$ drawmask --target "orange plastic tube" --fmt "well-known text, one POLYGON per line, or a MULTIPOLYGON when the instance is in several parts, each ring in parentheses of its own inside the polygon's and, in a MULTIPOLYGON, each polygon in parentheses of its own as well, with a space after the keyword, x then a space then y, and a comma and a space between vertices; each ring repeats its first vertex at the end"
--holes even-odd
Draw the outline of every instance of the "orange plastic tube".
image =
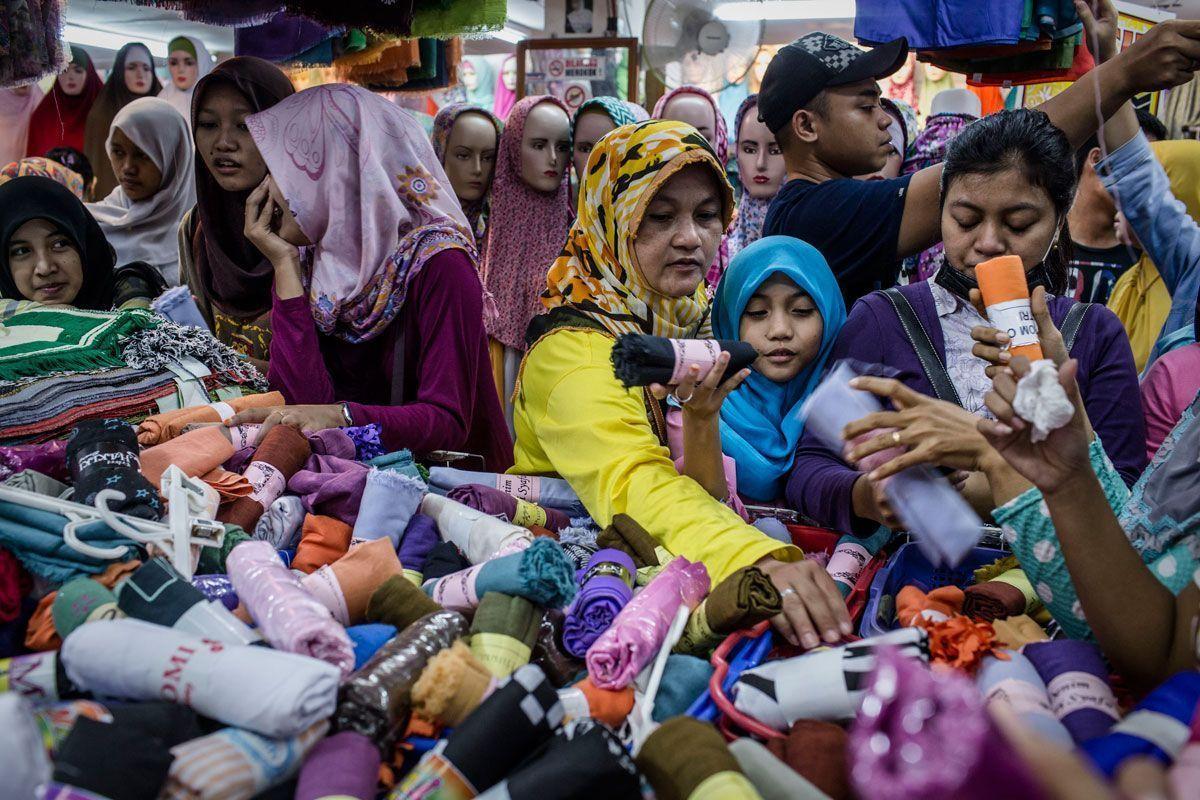
POLYGON ((976 277, 990 321, 994 327, 1007 333, 1010 340, 1009 351, 1012 356, 1023 355, 1032 361, 1044 358, 1039 340, 1037 324, 1031 310, 1029 290, 1023 265, 1019 256, 1005 255, 980 263, 976 268, 976 277))

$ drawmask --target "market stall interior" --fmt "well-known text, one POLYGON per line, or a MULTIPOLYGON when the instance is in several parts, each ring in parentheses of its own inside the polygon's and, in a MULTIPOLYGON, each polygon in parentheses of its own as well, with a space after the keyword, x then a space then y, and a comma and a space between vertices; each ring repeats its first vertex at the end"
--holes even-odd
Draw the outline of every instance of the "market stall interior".
POLYGON ((567 800, 1200 798, 1200 82, 1200 0, 992 0, 954 5, 895 0, 12 0, 0 4, 0 800, 567 800))

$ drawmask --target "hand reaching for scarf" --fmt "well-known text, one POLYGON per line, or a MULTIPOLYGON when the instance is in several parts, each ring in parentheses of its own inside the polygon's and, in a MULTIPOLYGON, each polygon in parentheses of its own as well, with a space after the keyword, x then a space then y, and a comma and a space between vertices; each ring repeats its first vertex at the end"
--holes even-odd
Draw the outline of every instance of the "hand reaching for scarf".
POLYGON ((834 644, 854 631, 845 602, 828 572, 815 561, 782 562, 768 556, 754 565, 765 573, 780 592, 783 602, 783 612, 771 620, 773 627, 791 643, 809 649, 816 647, 824 640, 828 644, 834 644))
POLYGON ((730 360, 730 354, 722 351, 717 357, 716 362, 702 381, 699 379, 700 369, 698 365, 692 365, 681 382, 673 387, 655 383, 648 386, 653 397, 661 401, 673 395, 682 407, 686 421, 689 417, 697 420, 717 417, 724 401, 749 375, 751 370, 746 367, 723 384, 721 382, 730 360))
MULTIPOLYGON (((1044 356, 1059 366, 1063 365, 1069 357, 1065 342, 1049 311, 1046 290, 1038 285, 1031 294, 1031 311, 1038 326, 1039 340, 1044 356)), ((1008 335, 993 327, 980 325, 972 328, 971 335, 976 342, 972 351, 975 356, 990 363, 985 372, 988 377, 994 379, 999 372, 1010 367, 1011 355, 1007 349, 1010 342, 1008 335)), ((983 317, 988 318, 980 291, 973 288, 970 292, 971 302, 983 317)))
POLYGON ((294 405, 247 409, 228 419, 225 424, 230 427, 246 424, 262 424, 256 441, 261 442, 272 427, 279 424, 288 425, 305 434, 348 425, 341 404, 326 404, 324 405, 294 405))

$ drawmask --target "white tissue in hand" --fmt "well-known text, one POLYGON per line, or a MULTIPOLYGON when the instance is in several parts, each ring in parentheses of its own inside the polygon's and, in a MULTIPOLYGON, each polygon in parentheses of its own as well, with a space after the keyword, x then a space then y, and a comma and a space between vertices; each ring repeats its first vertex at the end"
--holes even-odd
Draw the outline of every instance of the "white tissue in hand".
POLYGON ((1013 404, 1016 414, 1033 427, 1031 441, 1038 442, 1045 440, 1050 432, 1067 424, 1074 415, 1075 409, 1059 380, 1057 368, 1052 360, 1043 359, 1033 362, 1029 373, 1019 381, 1013 404))

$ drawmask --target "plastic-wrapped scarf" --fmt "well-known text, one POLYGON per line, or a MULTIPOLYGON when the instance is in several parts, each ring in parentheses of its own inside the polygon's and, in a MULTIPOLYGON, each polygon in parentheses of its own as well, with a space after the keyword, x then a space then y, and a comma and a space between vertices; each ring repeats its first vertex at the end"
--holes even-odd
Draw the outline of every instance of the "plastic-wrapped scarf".
POLYGON ((813 246, 793 237, 773 236, 758 240, 734 258, 713 300, 713 334, 719 338, 738 338, 742 315, 753 294, 771 277, 779 274, 791 280, 811 298, 823 321, 820 346, 814 358, 790 381, 783 385, 753 371, 738 392, 734 392, 721 407, 721 435, 723 452, 737 462, 738 491, 751 498, 768 502, 779 497, 793 461, 804 424, 797 410, 821 380, 828 357, 847 316, 837 281, 824 258, 813 246))
POLYGON ((592 152, 581 190, 580 215, 573 224, 562 252, 549 271, 542 302, 548 309, 569 308, 594 320, 614 335, 625 333, 645 333, 672 338, 710 338, 707 294, 701 285, 691 296, 670 299, 651 289, 637 271, 625 267, 633 264, 633 244, 648 198, 683 167, 695 163, 707 164, 718 178, 723 198, 723 223, 727 225, 732 214, 732 191, 710 144, 695 129, 672 122, 654 120, 616 129, 603 137, 592 152))
MULTIPOLYGON (((474 112, 487 118, 495 127, 498 146, 502 134, 503 126, 499 118, 489 111, 469 103, 453 103, 440 109, 433 122, 431 141, 439 163, 445 164, 446 152, 451 131, 456 120, 465 112, 474 112)), ((473 233, 478 251, 483 252, 490 208, 490 183, 482 198, 462 206, 473 233)))
MULTIPOLYGON (((734 257, 744 248, 761 238, 766 214, 773 198, 759 198, 752 196, 744 181, 745 176, 742 176, 742 191, 739 199, 733 226, 726 240, 729 257, 734 257)), ((738 108, 735 117, 735 131, 733 139, 735 148, 740 140, 741 126, 747 114, 752 110, 757 111, 758 94, 748 95, 738 108)))
POLYGON ((30 121, 26 154, 32 156, 43 156, 56 147, 69 147, 82 152, 84 148, 84 131, 88 115, 104 84, 96 70, 88 53, 80 47, 72 46, 70 63, 85 70, 86 74, 84 87, 79 94, 72 96, 66 94, 56 78, 49 94, 38 105, 30 121))
POLYGON ((460 249, 475 259, 474 239, 446 176, 419 121, 383 98, 357 86, 333 84, 310 88, 246 119, 250 132, 303 233, 315 244, 308 291, 312 313, 319 330, 355 344, 380 335, 404 309, 409 285, 432 256, 449 249, 460 249))
POLYGON ((179 285, 181 279, 179 267, 178 230, 183 217, 196 201, 191 138, 187 123, 170 104, 160 98, 139 98, 126 106, 114 117, 106 147, 111 154, 113 146, 113 131, 119 129, 152 160, 162 175, 161 188, 151 197, 138 201, 133 201, 119 185, 102 201, 87 204, 89 210, 99 223, 111 245, 115 248, 119 262, 145 261, 155 267, 169 286, 179 285))
POLYGON ((79 199, 83 200, 84 185, 82 177, 77 173, 57 162, 49 159, 38 157, 27 157, 0 168, 0 186, 18 177, 31 176, 39 176, 49 178, 68 189, 79 199))
MULTIPOLYGON (((655 104, 651 117, 657 120, 664 119, 663 114, 670 101, 681 94, 695 94, 707 100, 712 107, 714 116, 714 130, 710 142, 713 147, 723 175, 729 158, 727 125, 716 100, 709 92, 697 86, 685 85, 665 93, 655 104)), ((728 252, 727 242, 724 238, 715 259, 706 276, 706 281, 709 286, 715 287, 728 264, 730 256, 728 252)))
POLYGON ((196 82, 187 91, 177 87, 172 78, 159 94, 159 98, 170 103, 190 124, 192 116, 192 102, 195 89, 200 79, 210 73, 214 66, 212 58, 202 40, 196 37, 176 36, 168 45, 168 52, 182 51, 190 52, 197 62, 198 73, 196 82))
POLYGON ((568 170, 564 168, 562 180, 553 193, 540 192, 527 185, 521 177, 521 145, 526 119, 534 107, 542 103, 550 103, 568 111, 562 101, 547 95, 523 98, 510 111, 499 146, 491 194, 493 213, 489 225, 486 254, 484 260, 485 288, 495 297, 499 317, 487 326, 489 335, 507 347, 523 351, 528 322, 541 311, 538 301, 545 267, 560 253, 570 225, 568 170))

